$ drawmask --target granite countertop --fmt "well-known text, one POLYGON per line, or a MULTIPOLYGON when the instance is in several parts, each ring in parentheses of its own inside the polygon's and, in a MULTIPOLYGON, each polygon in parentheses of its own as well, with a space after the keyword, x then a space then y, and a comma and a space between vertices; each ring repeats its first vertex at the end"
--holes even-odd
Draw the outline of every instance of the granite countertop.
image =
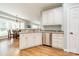
POLYGON ((41 32, 46 33, 63 33, 64 35, 64 31, 58 30, 59 31, 53 30, 45 30, 41 32))
POLYGON ((64 34, 64 32, 44 32, 42 33, 47 33, 58 34, 64 34))
POLYGON ((30 33, 41 33, 41 30, 39 29, 30 29, 26 30, 22 30, 19 34, 24 34, 27 33, 25 34, 30 33))
POLYGON ((43 33, 41 32, 21 32, 18 34, 23 34, 34 33, 43 33))
POLYGON ((38 32, 21 32, 18 34, 23 34, 34 33, 50 33, 55 34, 53 33, 57 34, 61 34, 59 33, 64 34, 64 31, 40 31, 38 32))
POLYGON ((53 35, 54 33, 57 34, 64 34, 64 32, 52 32, 53 35))

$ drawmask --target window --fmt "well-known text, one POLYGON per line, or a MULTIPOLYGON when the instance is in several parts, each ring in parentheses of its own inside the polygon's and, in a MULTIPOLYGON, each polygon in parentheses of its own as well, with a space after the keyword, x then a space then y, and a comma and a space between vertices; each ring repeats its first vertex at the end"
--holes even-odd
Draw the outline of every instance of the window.
POLYGON ((36 29, 40 26, 33 24, 32 24, 32 28, 35 29, 36 29))
POLYGON ((0 18, 0 36, 3 36, 8 35, 8 30, 11 29, 16 29, 16 28, 20 29, 24 29, 24 22, 18 22, 11 20, 4 19, 0 18))
POLYGON ((4 35, 8 34, 7 29, 7 24, 8 24, 6 20, 0 18, 0 36, 4 36, 4 35))

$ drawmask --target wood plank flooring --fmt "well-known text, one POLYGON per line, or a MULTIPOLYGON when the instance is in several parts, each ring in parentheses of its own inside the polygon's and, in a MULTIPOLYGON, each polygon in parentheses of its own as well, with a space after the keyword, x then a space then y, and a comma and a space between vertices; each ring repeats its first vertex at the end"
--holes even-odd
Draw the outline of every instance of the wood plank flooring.
POLYGON ((12 39, 10 40, 6 39, 2 39, 4 40, 0 40, 0 56, 79 56, 78 54, 71 53, 65 52, 63 50, 55 48, 53 48, 46 46, 37 46, 30 48, 21 50, 17 49, 19 48, 19 40, 17 39, 12 39))
MULTIPOLYGON (((14 48, 19 48, 19 39, 13 39, 11 47, 14 48)), ((11 38, 11 40, 12 40, 12 39, 11 38)))
POLYGON ((46 46, 38 46, 34 47, 26 49, 21 50, 19 54, 21 56, 79 56, 78 54, 71 53, 65 52, 63 50, 55 48, 53 48, 46 46))
POLYGON ((0 56, 17 56, 19 53, 19 48, 18 50, 19 46, 19 40, 17 39, 0 39, 0 56))

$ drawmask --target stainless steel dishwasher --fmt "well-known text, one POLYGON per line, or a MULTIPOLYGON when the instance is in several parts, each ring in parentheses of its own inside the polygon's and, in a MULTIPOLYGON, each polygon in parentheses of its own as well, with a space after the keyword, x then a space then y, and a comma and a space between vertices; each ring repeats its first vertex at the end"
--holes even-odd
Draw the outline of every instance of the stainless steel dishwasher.
POLYGON ((43 35, 43 43, 42 41, 43 45, 52 46, 52 33, 44 32, 43 35))

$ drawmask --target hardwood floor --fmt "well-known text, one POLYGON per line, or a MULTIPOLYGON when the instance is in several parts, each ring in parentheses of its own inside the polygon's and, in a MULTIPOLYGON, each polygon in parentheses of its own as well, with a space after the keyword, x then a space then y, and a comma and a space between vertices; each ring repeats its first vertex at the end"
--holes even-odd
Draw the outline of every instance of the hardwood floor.
MULTIPOLYGON (((14 48, 19 48, 19 39, 13 39, 11 47, 14 48)), ((11 38, 11 40, 12 40, 12 39, 11 38)))
POLYGON ((45 46, 37 46, 35 47, 21 50, 19 55, 22 56, 79 56, 78 54, 71 53, 65 52, 63 50, 55 48, 53 48, 45 46))
POLYGON ((15 39, 0 39, 0 56, 17 56, 19 52, 18 47, 19 49, 18 45, 19 47, 19 42, 17 38, 17 40, 15 39))
POLYGON ((46 46, 38 46, 26 49, 21 50, 17 49, 19 48, 19 40, 17 39, 10 39, 12 40, 6 39, 2 39, 4 40, 0 40, 0 56, 79 56, 78 54, 71 53, 65 52, 63 50, 55 48, 53 48, 46 46))

